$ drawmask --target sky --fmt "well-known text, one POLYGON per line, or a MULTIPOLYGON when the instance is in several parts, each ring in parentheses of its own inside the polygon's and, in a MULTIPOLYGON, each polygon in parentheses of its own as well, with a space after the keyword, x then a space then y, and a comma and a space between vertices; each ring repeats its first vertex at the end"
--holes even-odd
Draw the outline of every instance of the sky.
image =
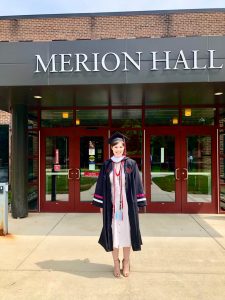
POLYGON ((219 8, 225 8, 225 0, 191 0, 187 1, 177 0, 154 0, 156 1, 148 0, 79 0, 0 0, 0 16, 25 15, 48 14, 88 13, 101 12, 112 12, 135 11, 158 10, 190 9, 219 8))

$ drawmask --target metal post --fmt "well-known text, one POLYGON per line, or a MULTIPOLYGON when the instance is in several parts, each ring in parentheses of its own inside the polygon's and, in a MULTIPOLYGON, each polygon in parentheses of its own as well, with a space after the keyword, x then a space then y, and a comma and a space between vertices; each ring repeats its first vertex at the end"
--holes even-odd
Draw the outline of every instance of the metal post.
POLYGON ((0 183, 0 235, 4 235, 8 234, 8 184, 6 183, 0 183))

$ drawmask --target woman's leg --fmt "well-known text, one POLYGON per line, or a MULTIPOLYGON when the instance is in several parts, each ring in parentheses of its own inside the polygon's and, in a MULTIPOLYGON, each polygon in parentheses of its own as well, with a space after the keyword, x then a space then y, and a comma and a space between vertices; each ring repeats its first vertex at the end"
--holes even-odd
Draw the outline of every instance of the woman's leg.
POLYGON ((120 268, 119 253, 119 248, 114 248, 112 252, 112 254, 114 262, 114 276, 116 277, 120 277, 120 268))
POLYGON ((123 274, 126 278, 127 277, 129 276, 130 266, 130 249, 132 248, 128 247, 124 247, 123 250, 123 274))

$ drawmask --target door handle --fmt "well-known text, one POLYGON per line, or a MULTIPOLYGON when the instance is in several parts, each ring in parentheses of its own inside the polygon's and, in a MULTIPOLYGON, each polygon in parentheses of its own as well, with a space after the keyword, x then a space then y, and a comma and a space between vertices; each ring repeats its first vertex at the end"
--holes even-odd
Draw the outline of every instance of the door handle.
POLYGON ((77 177, 75 179, 79 180, 80 178, 80 169, 76 168, 75 167, 77 177))
POLYGON ((184 180, 188 180, 188 172, 187 168, 183 168, 182 175, 185 175, 185 172, 183 172, 185 169, 186 173, 186 177, 182 179, 184 180))
POLYGON ((70 168, 72 169, 68 169, 68 178, 69 180, 74 179, 74 169, 70 168), (71 178, 71 176, 72 176, 72 177, 71 178))
POLYGON ((179 169, 178 167, 176 170, 175 168, 175 178, 176 180, 180 180, 180 178, 178 178, 177 173, 179 169))

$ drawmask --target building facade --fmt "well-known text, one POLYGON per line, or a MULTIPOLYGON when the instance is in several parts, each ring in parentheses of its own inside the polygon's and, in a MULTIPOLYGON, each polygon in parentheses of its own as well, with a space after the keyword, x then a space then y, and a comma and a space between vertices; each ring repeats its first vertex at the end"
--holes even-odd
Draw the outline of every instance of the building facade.
POLYGON ((110 156, 110 150, 106 140, 113 131, 121 131, 129 137, 127 148, 129 156, 137 161, 140 170, 148 201, 147 212, 202 213, 225 213, 225 152, 224 147, 225 107, 225 9, 220 9, 198 10, 56 15, 0 17, 0 109, 12 113, 12 138, 11 169, 12 213, 13 217, 25 217, 29 211, 72 212, 95 212, 96 208, 91 207, 91 200, 101 163, 110 156))

